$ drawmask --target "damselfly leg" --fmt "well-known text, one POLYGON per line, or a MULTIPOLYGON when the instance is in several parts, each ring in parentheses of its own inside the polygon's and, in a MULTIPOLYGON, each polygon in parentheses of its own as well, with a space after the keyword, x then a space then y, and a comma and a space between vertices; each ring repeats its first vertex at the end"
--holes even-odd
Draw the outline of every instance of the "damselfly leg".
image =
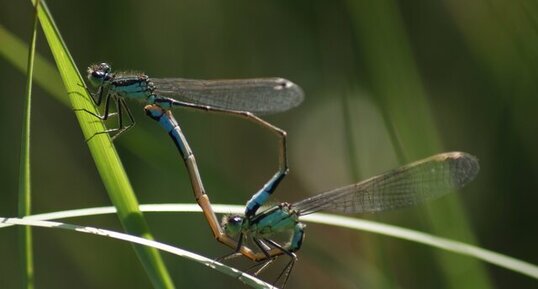
POLYGON ((86 140, 87 142, 97 135, 107 133, 114 133, 111 137, 112 140, 114 140, 122 134, 131 128, 135 126, 136 123, 134 118, 130 109, 123 98, 113 96, 104 87, 100 85, 96 93, 92 93, 89 89, 85 87, 89 94, 93 102, 96 106, 100 106, 103 98, 105 99, 104 112, 102 115, 100 115, 86 109, 74 109, 75 112, 79 111, 83 111, 90 114, 95 117, 101 120, 105 121, 114 116, 118 116, 118 126, 115 128, 108 129, 104 131, 96 133, 86 140), (111 100, 112 98, 115 104, 116 110, 117 111, 113 112, 110 111, 111 100), (130 123, 124 124, 123 113, 126 113, 130 123))

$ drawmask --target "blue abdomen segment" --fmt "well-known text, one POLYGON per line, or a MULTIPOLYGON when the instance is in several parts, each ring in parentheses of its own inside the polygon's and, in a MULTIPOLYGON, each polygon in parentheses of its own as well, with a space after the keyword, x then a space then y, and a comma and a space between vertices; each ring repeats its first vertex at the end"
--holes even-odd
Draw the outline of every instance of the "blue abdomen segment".
POLYGON ((247 218, 252 217, 260 206, 264 205, 267 200, 281 181, 285 177, 286 173, 279 171, 262 187, 262 189, 252 196, 250 200, 246 203, 245 215, 247 218))
POLYGON ((179 150, 183 159, 185 160, 189 157, 190 153, 185 144, 187 143, 184 136, 181 132, 180 128, 178 124, 174 118, 167 117, 165 114, 170 112, 150 106, 146 106, 145 109, 147 115, 158 122, 168 133, 172 138, 176 146, 179 150))

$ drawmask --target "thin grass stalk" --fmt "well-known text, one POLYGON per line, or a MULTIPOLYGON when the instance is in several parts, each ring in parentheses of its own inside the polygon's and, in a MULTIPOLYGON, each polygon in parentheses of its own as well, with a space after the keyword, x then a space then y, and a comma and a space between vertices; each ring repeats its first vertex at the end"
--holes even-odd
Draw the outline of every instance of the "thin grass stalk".
MULTIPOLYGON (((28 51, 27 68, 27 79, 25 93, 22 130, 21 137, 20 166, 19 170, 18 215, 20 217, 31 215, 31 160, 30 149, 31 145, 30 141, 31 127, 32 84, 36 42, 38 21, 38 10, 40 1, 36 0, 34 20, 30 44, 28 51)), ((32 231, 30 227, 22 227, 19 231, 19 246, 22 269, 22 278, 23 288, 30 289, 35 289, 32 231)))

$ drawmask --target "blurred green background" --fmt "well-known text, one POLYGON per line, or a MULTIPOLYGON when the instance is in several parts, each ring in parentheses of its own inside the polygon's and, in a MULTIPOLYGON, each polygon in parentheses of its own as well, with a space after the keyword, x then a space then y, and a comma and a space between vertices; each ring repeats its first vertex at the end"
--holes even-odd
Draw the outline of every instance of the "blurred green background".
MULTIPOLYGON (((155 77, 175 76, 204 79, 281 76, 300 84, 307 95, 303 105, 289 112, 265 118, 288 132, 291 172, 275 194, 275 201, 297 201, 314 193, 349 184, 404 163, 444 151, 462 150, 478 156, 482 164, 479 178, 460 193, 420 207, 362 217, 408 227, 467 242, 538 264, 538 235, 536 226, 538 195, 538 124, 536 120, 538 60, 538 4, 533 0, 509 1, 427 1, 362 0, 358 1, 53 1, 47 3, 78 67, 83 73, 89 64, 107 60, 115 70, 139 70, 155 77)), ((535 288, 537 281, 510 271, 409 242, 311 224, 288 288, 535 288)), ((36 84, 33 96, 32 133, 33 212, 38 213, 110 204, 71 110, 36 84)), ((178 109, 175 113, 195 153, 208 194, 214 203, 243 204, 277 169, 277 142, 272 134, 240 119, 178 109)), ((130 245, 108 239, 59 231, 36 229, 34 233, 37 288, 150 288, 150 284, 130 245)), ((115 143, 141 203, 194 202, 185 168, 168 136, 143 114, 142 105, 131 104, 138 125, 115 143)), ((25 75, 4 57, 0 58, 0 93, 5 100, 1 108, 0 216, 17 215, 17 182, 25 75)), ((223 256, 229 250, 215 242, 201 214, 145 214, 156 239, 211 257, 223 256)), ((164 254, 164 258, 177 288, 242 288, 242 284, 203 266, 164 254)), ((17 229, 0 230, 0 288, 21 288, 17 244, 17 229)), ((2 1, 0 5, 0 26, 29 43, 33 13, 29 1, 2 1)), ((67 222, 122 230, 114 215, 71 220, 67 222)), ((42 33, 38 35, 38 52, 53 61, 42 33)), ((261 277, 272 281, 282 262, 261 277)), ((239 260, 231 264, 244 269, 251 264, 239 260)), ((6 45, 6 37, 0 37, 0 46, 6 45)))

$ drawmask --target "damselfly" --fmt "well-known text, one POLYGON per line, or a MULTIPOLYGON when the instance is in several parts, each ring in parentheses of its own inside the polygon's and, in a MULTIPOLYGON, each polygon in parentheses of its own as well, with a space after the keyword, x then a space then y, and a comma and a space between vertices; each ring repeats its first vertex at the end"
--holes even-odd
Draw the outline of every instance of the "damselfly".
MULTIPOLYGON (((155 104, 165 109, 170 109, 176 107, 184 107, 213 112, 225 113, 250 119, 255 122, 260 122, 257 118, 250 115, 262 115, 283 112, 299 105, 304 97, 301 88, 292 82, 282 78, 262 78, 219 80, 201 80, 178 78, 150 78, 145 73, 122 72, 113 73, 110 64, 102 63, 89 66, 87 71, 90 83, 97 88, 97 92, 91 95, 98 106, 105 100, 105 109, 103 115, 95 115, 104 120, 113 115, 118 114, 118 127, 106 132, 116 132, 114 138, 134 126, 135 122, 124 99, 131 99, 140 101, 146 104, 155 104), (131 123, 124 125, 122 116, 123 112, 127 113, 131 123), (110 113, 111 99, 115 104, 117 110, 115 114, 110 113)), ((261 125, 272 130, 277 130, 277 128, 262 122, 261 125)))
POLYGON ((151 78, 142 73, 123 72, 113 73, 110 64, 103 63, 89 66, 87 73, 90 83, 97 88, 97 92, 91 96, 98 107, 104 99, 105 105, 103 115, 98 115, 83 108, 83 110, 103 120, 107 120, 110 116, 118 114, 118 127, 108 130, 102 133, 114 133, 113 139, 135 125, 135 121, 126 103, 125 99, 137 100, 149 105, 155 105, 165 110, 181 107, 226 114, 246 119, 268 129, 280 138, 279 155, 279 168, 267 185, 258 192, 258 197, 250 203, 250 212, 254 212, 259 207, 258 200, 265 200, 275 189, 288 172, 288 167, 286 147, 286 132, 279 128, 261 119, 256 115, 270 114, 286 111, 300 104, 304 97, 301 88, 292 82, 282 78, 265 78, 218 80, 198 80, 178 78, 151 78), (127 113, 130 123, 125 125, 123 119, 123 112, 127 113), (110 112, 111 101, 116 103, 116 113, 110 112))
MULTIPOLYGON (((355 184, 325 192, 295 203, 281 203, 258 213, 250 208, 248 204, 255 203, 261 206, 267 199, 261 199, 257 193, 248 203, 244 215, 225 216, 219 225, 206 195, 202 194, 204 202, 197 195, 197 200, 202 207, 217 240, 236 250, 224 259, 241 255, 259 263, 260 269, 255 273, 258 274, 280 255, 289 255, 290 260, 275 282, 284 277, 283 284, 284 287, 297 258, 295 252, 300 249, 304 238, 304 225, 299 221, 299 217, 323 210, 342 213, 372 213, 412 206, 441 196, 453 190, 462 188, 475 178, 479 170, 478 158, 463 152, 449 152, 435 155, 412 163, 355 184), (287 232, 291 235, 289 241, 283 245, 271 239, 274 235, 287 232), (253 250, 242 244, 248 239, 256 246, 257 250, 253 250)), ((180 150, 189 170, 194 167, 185 157, 188 146, 172 114, 153 104, 145 108, 148 115, 159 122, 167 131, 180 150)), ((197 168, 190 176, 197 175, 197 168)), ((199 186, 203 188, 198 176, 199 186)))

